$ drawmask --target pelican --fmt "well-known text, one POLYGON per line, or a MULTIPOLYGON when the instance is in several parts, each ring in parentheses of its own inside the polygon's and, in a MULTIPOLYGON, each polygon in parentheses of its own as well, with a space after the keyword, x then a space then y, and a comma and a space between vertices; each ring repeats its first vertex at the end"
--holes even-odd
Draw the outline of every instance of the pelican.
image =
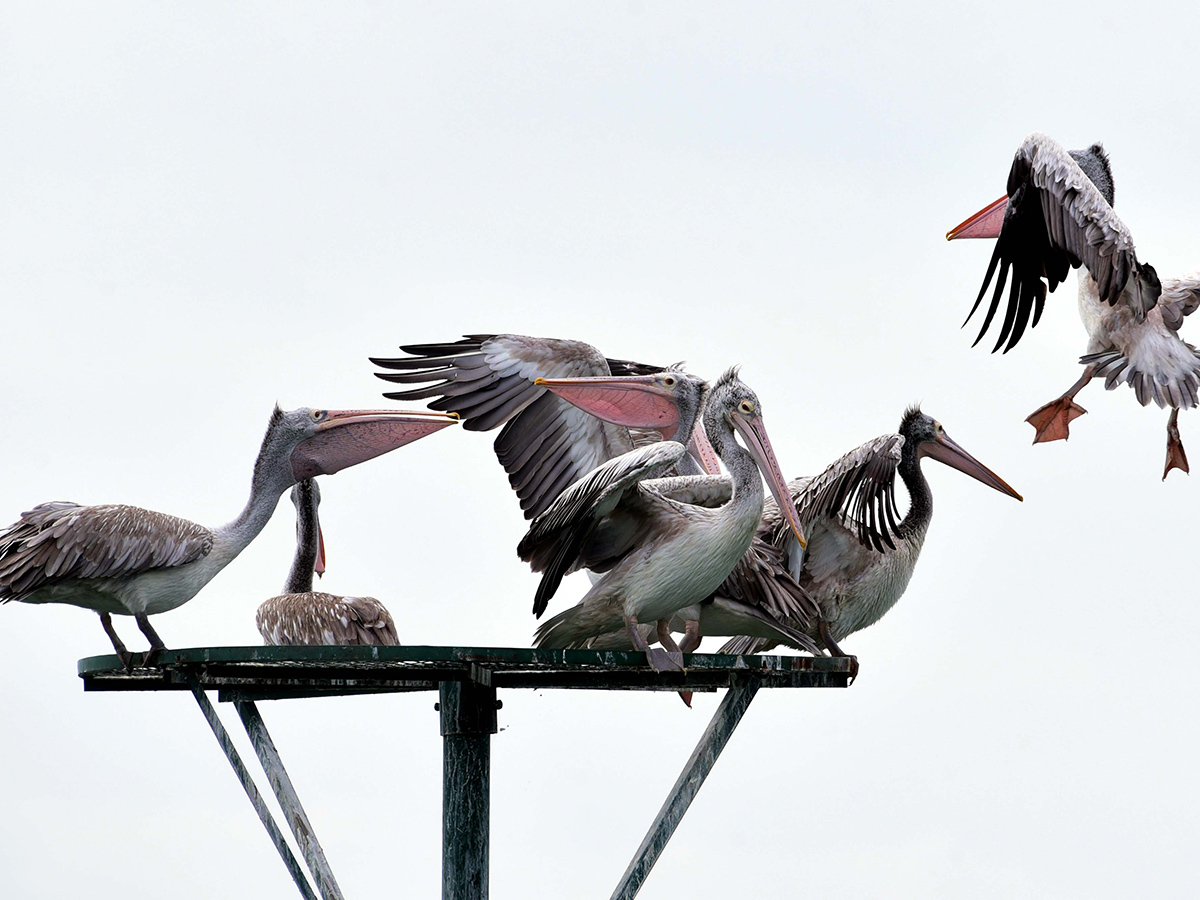
POLYGON ((1200 306, 1200 276, 1161 280, 1152 266, 1138 261, 1129 230, 1113 211, 1114 187, 1109 159, 1100 143, 1083 150, 1066 151, 1046 135, 1034 133, 1025 139, 1012 162, 1006 194, 947 233, 947 238, 998 238, 984 281, 967 321, 976 313, 997 269, 1000 273, 976 344, 991 325, 1011 270, 1012 282, 999 338, 992 351, 1015 347, 1032 315, 1032 327, 1039 321, 1048 289, 1052 293, 1071 268, 1079 268, 1078 310, 1089 337, 1082 376, 1064 394, 1035 411, 1026 420, 1036 428, 1034 443, 1068 438, 1070 422, 1087 411, 1073 400, 1092 378, 1104 377, 1106 390, 1128 383, 1144 407, 1152 400, 1161 408, 1170 406, 1164 479, 1173 468, 1189 471, 1177 424, 1179 410, 1197 406, 1200 383, 1200 354, 1177 334, 1184 318, 1200 306))
POLYGON ((166 648, 147 617, 174 609, 191 599, 263 530, 284 490, 303 479, 332 473, 368 460, 455 423, 455 417, 434 413, 367 410, 338 411, 302 408, 285 412, 275 407, 254 467, 249 500, 240 514, 226 525, 211 528, 161 513, 125 505, 84 506, 68 502, 44 503, 21 515, 20 520, 0 534, 0 602, 63 603, 97 611, 108 638, 128 669, 133 659, 112 626, 111 614, 132 615, 152 648, 144 663, 166 648))
MULTIPOLYGON (((375 374, 386 382, 422 386, 383 394, 386 398, 402 400, 430 399, 430 409, 456 412, 468 431, 486 431, 504 425, 493 446, 528 520, 543 513, 563 490, 603 463, 621 455, 648 440, 678 440, 688 442, 691 453, 681 458, 674 469, 681 475, 719 471, 700 419, 708 384, 676 366, 666 368, 607 357, 589 344, 577 341, 510 334, 473 335, 451 343, 402 345, 406 358, 370 358, 373 364, 396 371, 375 374), (635 418, 648 426, 631 430, 620 416, 606 423, 580 411, 553 393, 561 380, 582 378, 590 381, 562 386, 573 397, 602 389, 613 377, 627 380, 637 399, 635 418)), ((636 405, 627 399, 625 408, 636 405)))
POLYGON ((730 474, 730 486, 719 476, 682 476, 656 481, 688 452, 683 444, 666 440, 633 450, 607 462, 565 490, 543 514, 535 518, 518 547, 518 555, 543 575, 535 603, 543 608, 566 573, 584 567, 603 574, 576 606, 551 618, 536 631, 536 646, 563 647, 623 628, 632 644, 658 669, 682 666, 681 652, 668 631, 670 616, 704 599, 717 588, 749 548, 763 512, 763 477, 780 500, 800 546, 805 541, 763 424, 759 399, 731 368, 714 384, 704 415, 705 430, 730 474), (665 651, 651 650, 638 625, 654 622, 665 651), (729 501, 712 508, 711 493, 730 491, 729 501), (734 432, 741 435, 748 449, 738 444, 734 432))
MULTIPOLYGON (((932 516, 932 491, 920 465, 925 456, 955 468, 999 492, 1020 500, 1022 496, 945 434, 943 425, 914 406, 905 411, 898 433, 879 436, 844 455, 817 476, 793 480, 789 509, 797 515, 809 540, 806 549, 795 542, 789 531, 790 516, 781 516, 779 506, 767 503, 756 540, 779 549, 792 577, 814 597, 821 609, 816 629, 800 627, 820 638, 832 654, 845 656, 838 642, 881 619, 903 595, 915 568, 932 516), (911 497, 907 514, 898 521, 894 487, 898 475, 911 497)), ((780 639, 748 635, 727 642, 720 650, 730 653, 755 653, 774 647, 780 639)))
POLYGON ((291 489, 291 499, 296 509, 297 544, 295 557, 282 594, 266 600, 258 607, 255 624, 267 645, 399 645, 398 636, 393 619, 383 604, 373 597, 343 597, 313 590, 313 574, 322 575, 325 570, 325 547, 318 515, 320 490, 314 478, 301 481, 291 489))

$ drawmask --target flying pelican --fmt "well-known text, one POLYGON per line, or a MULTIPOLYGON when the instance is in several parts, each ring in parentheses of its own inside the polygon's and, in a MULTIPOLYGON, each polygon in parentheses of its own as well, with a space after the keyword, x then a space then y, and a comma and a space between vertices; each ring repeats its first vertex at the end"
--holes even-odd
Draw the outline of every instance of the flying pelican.
MULTIPOLYGON (((924 456, 940 461, 1011 497, 1022 500, 1017 492, 952 440, 941 424, 914 406, 905 411, 898 434, 881 435, 846 454, 817 476, 791 481, 791 509, 798 516, 809 542, 806 549, 794 541, 788 529, 791 519, 780 515, 779 507, 768 501, 756 539, 780 550, 791 577, 815 598, 821 609, 816 629, 789 621, 812 635, 819 636, 831 653, 845 656, 837 642, 879 620, 902 596, 912 575, 932 517, 932 492, 920 465, 924 456), (898 475, 911 497, 907 514, 900 521, 895 502, 895 483, 898 475)), ((774 647, 780 639, 743 635, 720 648, 727 653, 756 653, 774 647)))
MULTIPOLYGON (((375 374, 387 382, 422 386, 383 395, 394 400, 432 399, 430 409, 452 411, 461 416, 465 430, 484 431, 504 426, 493 445, 528 520, 544 512, 563 490, 603 463, 650 439, 688 441, 692 454, 681 458, 676 468, 683 475, 719 471, 700 419, 707 383, 674 367, 660 367, 606 357, 595 348, 580 341, 499 334, 470 336, 454 343, 401 345, 407 357, 370 359, 373 364, 398 371, 375 374), (594 383, 563 388, 579 395, 617 377, 634 376, 637 420, 653 423, 645 428, 632 430, 619 421, 602 422, 556 397, 552 391, 560 379, 591 378, 594 383)), ((635 405, 628 397, 624 407, 635 405)))
POLYGON ((1200 305, 1200 276, 1161 280, 1151 265, 1138 262, 1129 230, 1113 211, 1114 185, 1108 157, 1100 143, 1083 150, 1066 151, 1047 136, 1034 133, 1025 139, 1012 162, 1006 195, 949 231, 946 238, 998 238, 985 279, 968 319, 976 312, 998 268, 999 275, 977 343, 991 325, 1011 269, 1012 281, 999 338, 992 351, 1015 347, 1031 318, 1035 327, 1041 315, 1047 290, 1052 292, 1072 268, 1085 267, 1079 276, 1078 310, 1090 337, 1087 352, 1080 361, 1085 367, 1080 379, 1061 396, 1027 417, 1036 430, 1034 443, 1069 438, 1069 422, 1087 412, 1073 400, 1092 378, 1104 376, 1107 390, 1127 382, 1143 407, 1152 400, 1161 408, 1170 406, 1164 479, 1172 468, 1189 469, 1177 426, 1178 410, 1197 406, 1200 383, 1200 353, 1177 335, 1183 319, 1200 305))
POLYGON ((394 621, 385 606, 373 597, 343 597, 313 590, 313 574, 322 575, 325 570, 325 554, 323 534, 319 522, 320 490, 315 479, 308 478, 301 481, 291 489, 291 499, 296 508, 297 547, 295 557, 282 594, 266 600, 258 607, 255 624, 267 645, 399 645, 398 637, 394 621))
POLYGON ((258 535, 273 513, 283 491, 300 480, 337 471, 364 462, 456 422, 452 416, 422 412, 359 410, 338 411, 302 408, 285 412, 275 407, 254 468, 249 500, 240 514, 228 524, 211 529, 180 518, 126 505, 83 506, 68 502, 44 503, 23 514, 18 522, 0 534, 0 602, 65 603, 97 611, 107 636, 128 669, 133 658, 113 629, 111 614, 132 615, 151 646, 150 658, 166 648, 147 617, 176 608, 192 598, 258 535))
POLYGON ((537 631, 536 646, 566 647, 623 627, 635 648, 645 652, 652 667, 682 667, 680 651, 669 633, 669 618, 680 610, 704 599, 717 588, 749 548, 763 511, 763 476, 774 495, 784 501, 785 518, 790 520, 800 546, 805 540, 764 428, 758 397, 730 369, 714 384, 704 415, 705 430, 730 474, 730 486, 719 476, 683 476, 652 483, 687 454, 684 445, 673 441, 657 442, 610 460, 565 490, 545 513, 535 518, 518 547, 518 554, 543 576, 535 606, 543 608, 566 573, 582 567, 604 573, 576 606, 547 620, 537 631), (655 621, 659 640, 668 651, 651 650, 637 625, 655 621), (728 491, 732 488, 729 501, 713 509, 709 494, 728 491), (741 435, 748 449, 738 444, 734 432, 741 435))

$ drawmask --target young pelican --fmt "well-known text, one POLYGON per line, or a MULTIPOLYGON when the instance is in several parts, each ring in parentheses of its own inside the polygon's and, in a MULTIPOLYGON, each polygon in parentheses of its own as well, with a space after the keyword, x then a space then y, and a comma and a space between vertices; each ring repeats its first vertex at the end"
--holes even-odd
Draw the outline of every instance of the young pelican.
POLYGON ((111 614, 132 615, 151 646, 150 658, 166 648, 147 617, 174 609, 191 599, 259 534, 272 515, 281 494, 296 482, 322 474, 331 474, 393 450, 454 423, 457 419, 437 413, 359 410, 337 411, 302 408, 286 412, 275 408, 254 467, 249 501, 238 517, 226 525, 210 528, 157 512, 124 505, 83 506, 68 502, 44 503, 23 514, 18 522, 0 534, 0 602, 65 603, 96 611, 118 655, 129 668, 133 659, 112 627, 111 614))
POLYGON ((382 603, 373 597, 345 597, 313 591, 313 575, 322 576, 325 570, 325 545, 319 519, 320 490, 315 479, 305 479, 292 488, 291 499, 296 509, 297 546, 293 563, 282 594, 263 601, 256 614, 256 625, 266 645, 399 645, 395 622, 382 603))

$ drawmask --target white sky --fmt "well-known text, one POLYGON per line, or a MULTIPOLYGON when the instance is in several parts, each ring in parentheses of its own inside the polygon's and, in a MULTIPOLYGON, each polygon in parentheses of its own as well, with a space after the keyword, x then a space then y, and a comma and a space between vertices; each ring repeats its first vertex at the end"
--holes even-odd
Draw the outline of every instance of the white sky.
MULTIPOLYGON (((1051 299, 1043 323, 1006 357, 991 356, 960 328, 987 265, 987 242, 946 244, 943 232, 1002 193, 1011 156, 1026 133, 1041 129, 1071 148, 1102 139, 1114 160, 1117 205, 1146 260, 1167 276, 1200 266, 1194 101, 1196 10, 1190 4, 1091 4, 1058 11, 1040 3, 733 7, 635 2, 603 5, 199 4, 0 5, 0 285, 3 319, 0 521, 50 499, 135 503, 215 525, 237 514, 271 404, 352 407, 381 402, 366 356, 470 332, 507 331, 588 339, 611 355, 662 363, 682 359, 710 378, 735 361, 758 392, 785 473, 812 474, 864 439, 895 429, 905 404, 920 399, 958 441, 1026 495, 1023 505, 930 462, 937 513, 908 595, 880 624, 845 641, 863 667, 851 691, 763 691, 645 886, 646 899, 751 890, 843 898, 1195 896, 1199 815, 1194 531, 1199 482, 1177 473, 1162 485, 1165 413, 1091 385, 1070 442, 1033 448, 1024 416, 1074 382, 1085 343, 1070 282, 1051 299)), ((291 882, 187 695, 83 695, 75 660, 110 648, 94 614, 74 608, 9 605, 0 610, 0 864, 7 897, 108 899, 166 890, 176 899, 291 895, 291 882)), ((607 897, 720 698, 701 694, 690 712, 671 695, 507 691, 493 748, 492 897, 607 897)), ((513 553, 524 526, 486 436, 448 431, 322 483, 329 591, 377 594, 395 613, 404 643, 528 645, 534 580, 513 553)), ((440 742, 431 694, 265 704, 262 708, 347 897, 436 896, 440 877, 440 742)), ((280 588, 293 552, 292 506, 285 501, 262 537, 190 604, 155 621, 169 647, 255 644, 254 608, 280 588)), ((1200 463, 1200 432, 1185 414, 1182 437, 1200 463)), ((583 593, 579 575, 561 589, 556 610, 583 593)), ((132 647, 145 646, 130 619, 117 621, 132 647)))

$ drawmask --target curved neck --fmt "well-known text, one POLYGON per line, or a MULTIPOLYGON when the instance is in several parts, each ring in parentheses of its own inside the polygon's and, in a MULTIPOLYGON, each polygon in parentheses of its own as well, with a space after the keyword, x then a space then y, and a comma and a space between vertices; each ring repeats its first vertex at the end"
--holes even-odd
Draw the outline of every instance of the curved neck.
POLYGON ((306 593, 312 591, 314 570, 318 553, 319 535, 319 526, 317 505, 311 489, 311 479, 298 485, 301 493, 297 509, 297 546, 292 566, 284 586, 284 593, 306 593))
POLYGON ((733 484, 732 499, 724 508, 729 509, 755 503, 761 508, 764 498, 764 490, 762 476, 752 456, 737 441, 732 428, 718 411, 710 409, 704 419, 706 430, 717 454, 731 475, 733 484))
POLYGON ((213 530, 222 540, 227 561, 240 553, 263 529, 274 513, 280 497, 294 482, 290 468, 274 465, 265 457, 266 451, 265 447, 255 464, 250 495, 246 505, 236 519, 213 530))
POLYGON ((917 531, 926 528, 932 516, 932 494, 928 483, 920 467, 919 446, 915 441, 906 439, 902 451, 901 462, 898 469, 900 475, 910 496, 910 507, 903 520, 898 524, 897 532, 900 537, 907 538, 917 531))

